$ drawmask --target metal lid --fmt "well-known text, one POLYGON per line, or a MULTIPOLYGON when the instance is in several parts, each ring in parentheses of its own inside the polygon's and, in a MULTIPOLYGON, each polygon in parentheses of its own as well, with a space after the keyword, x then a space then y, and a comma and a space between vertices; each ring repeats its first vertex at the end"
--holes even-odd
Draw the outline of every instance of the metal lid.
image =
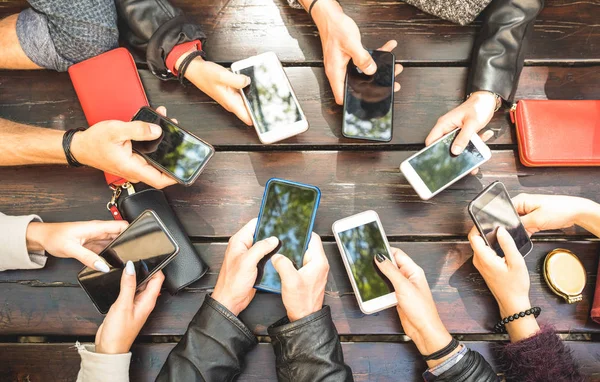
POLYGON ((547 255, 544 262, 544 276, 547 283, 554 293, 564 298, 569 303, 577 302, 582 300, 582 292, 586 284, 586 271, 578 257, 572 252, 568 250, 559 248, 554 250, 547 255))

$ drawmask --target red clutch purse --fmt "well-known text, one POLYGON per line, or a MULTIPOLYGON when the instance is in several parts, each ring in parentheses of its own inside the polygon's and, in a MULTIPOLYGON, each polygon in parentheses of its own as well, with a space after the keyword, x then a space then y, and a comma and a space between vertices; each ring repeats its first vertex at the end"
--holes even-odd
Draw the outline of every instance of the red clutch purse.
POLYGON ((565 100, 520 100, 511 110, 511 119, 516 126, 520 160, 523 165, 530 167, 587 166, 600 166, 600 100, 569 101, 565 100))

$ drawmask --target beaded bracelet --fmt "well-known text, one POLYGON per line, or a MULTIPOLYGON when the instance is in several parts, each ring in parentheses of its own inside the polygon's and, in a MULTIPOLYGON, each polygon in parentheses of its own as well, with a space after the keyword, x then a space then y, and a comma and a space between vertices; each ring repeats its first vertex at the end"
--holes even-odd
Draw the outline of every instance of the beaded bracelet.
POLYGON ((505 325, 513 321, 526 316, 533 314, 536 319, 541 312, 541 307, 533 307, 524 311, 504 318, 497 323, 494 327, 494 331, 497 333, 506 333, 506 329, 505 325))
POLYGON ((63 136, 62 143, 63 150, 69 166, 72 167, 80 167, 83 165, 79 162, 78 162, 71 152, 70 148, 71 146, 72 140, 75 134, 80 131, 85 130, 82 128, 75 129, 71 129, 66 131, 63 136))

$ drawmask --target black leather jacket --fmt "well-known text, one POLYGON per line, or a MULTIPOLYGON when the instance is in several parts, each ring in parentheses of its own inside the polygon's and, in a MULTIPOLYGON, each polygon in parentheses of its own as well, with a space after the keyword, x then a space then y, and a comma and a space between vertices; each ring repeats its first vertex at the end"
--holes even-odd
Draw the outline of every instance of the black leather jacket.
POLYGON ((543 0, 493 0, 483 13, 483 26, 474 44, 471 68, 468 79, 467 94, 481 90, 491 91, 501 96, 503 100, 512 103, 524 62, 524 47, 533 29, 534 21, 544 5, 543 0))

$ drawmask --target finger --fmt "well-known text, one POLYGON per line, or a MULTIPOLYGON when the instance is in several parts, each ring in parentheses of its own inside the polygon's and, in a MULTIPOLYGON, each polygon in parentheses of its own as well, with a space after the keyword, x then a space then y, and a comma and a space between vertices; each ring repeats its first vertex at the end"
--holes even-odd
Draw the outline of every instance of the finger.
POLYGON ((378 49, 377 50, 389 52, 393 51, 397 46, 397 41, 395 40, 388 40, 383 46, 378 49))
POLYGON ((397 82, 395 82, 394 85, 394 92, 398 92, 401 88, 400 84, 397 82))
POLYGON ((235 94, 229 105, 229 110, 233 113, 244 123, 249 126, 253 125, 252 119, 247 108, 244 103, 242 98, 240 94, 235 94))
POLYGON ((377 254, 374 258, 374 261, 383 274, 391 281, 396 291, 402 290, 403 287, 408 281, 401 273, 395 265, 391 261, 381 254, 377 254))
POLYGON ((170 119, 176 124, 178 124, 178 120, 174 118, 170 119))
POLYGON ((140 313, 143 317, 147 317, 151 313, 155 306, 157 298, 160 294, 161 288, 165 277, 161 270, 159 271, 146 283, 144 291, 138 294, 135 298, 136 313, 140 313))
POLYGON ((394 76, 398 76, 401 72, 402 73, 404 68, 403 67, 401 64, 395 64, 394 71, 394 76))
POLYGON ((517 268, 525 266, 525 261, 523 257, 520 253, 513 239, 508 232, 504 227, 499 227, 497 231, 497 238, 498 242, 504 253, 507 265, 510 268, 517 268))
POLYGON ((432 144, 436 141, 441 138, 446 134, 454 130, 458 126, 454 123, 452 115, 452 111, 439 118, 436 124, 432 129, 425 141, 426 147, 432 144))
POLYGON ((369 53, 361 44, 360 41, 354 41, 354 43, 349 47, 348 52, 352 59, 354 64, 364 73, 368 75, 374 75, 377 69, 377 66, 371 55, 369 53))
MULTIPOLYGON (((139 180, 157 189, 161 189, 177 183, 177 181, 148 164, 145 159, 137 154, 133 154, 133 158, 126 166, 127 173, 134 173, 139 180)), ((125 177, 129 179, 129 176, 125 177)))
POLYGON ((331 86, 335 101, 338 105, 342 105, 343 103, 344 86, 347 64, 349 60, 344 60, 340 58, 340 62, 331 64, 326 66, 326 74, 329 80, 331 86))
POLYGON ((524 193, 522 193, 513 198, 512 197, 512 202, 519 215, 526 215, 532 212, 535 208, 531 206, 531 202, 536 199, 535 195, 524 193))
POLYGON ((156 112, 163 116, 163 117, 167 117, 167 111, 166 107, 162 106, 160 106, 156 108, 156 112))
POLYGON ((257 223, 258 219, 254 218, 247 223, 236 233, 230 238, 229 243, 232 244, 240 243, 246 247, 246 249, 250 249, 253 245, 254 241, 254 235, 257 227, 257 223))
POLYGON ((416 273, 419 272, 423 272, 422 268, 415 263, 414 260, 403 251, 397 248, 391 248, 392 252, 392 256, 393 256, 399 271, 404 277, 408 279, 416 273))
POLYGON ((225 69, 220 71, 219 72, 219 82, 226 86, 239 90, 244 88, 249 85, 251 81, 250 77, 241 74, 237 74, 225 69))
POLYGON ((292 280, 298 277, 298 272, 295 268, 291 260, 286 257, 279 254, 275 254, 271 259, 272 264, 275 269, 279 275, 282 281, 283 282, 292 280))
POLYGON ((128 226, 128 222, 121 220, 103 221, 105 220, 95 220, 93 221, 85 222, 85 226, 83 227, 85 231, 84 235, 84 239, 92 241, 97 241, 108 240, 113 239, 125 230, 128 226))
POLYGON ((464 122, 462 127, 459 132, 454 141, 451 150, 452 154, 457 155, 461 154, 466 147, 469 143, 472 136, 478 132, 483 126, 478 122, 474 119, 469 118, 464 122))
POLYGON ((137 284, 136 279, 135 267, 132 261, 128 261, 122 273, 121 281, 120 286, 120 292, 115 304, 123 308, 128 308, 132 306, 134 301, 136 289, 137 284))
POLYGON ((125 122, 117 124, 115 135, 120 141, 132 140, 137 141, 147 141, 156 139, 160 137, 162 133, 162 128, 158 125, 141 121, 133 121, 129 122, 125 122))
POLYGON ((471 231, 468 236, 468 239, 474 252, 474 256, 480 261, 486 264, 491 264, 495 261, 497 256, 495 252, 489 247, 487 245, 475 227, 471 231))
POLYGON ((303 266, 304 266, 310 263, 317 265, 328 264, 328 261, 325 255, 322 242, 320 236, 313 232, 306 252, 303 259, 303 266))
POLYGON ((249 250, 246 255, 249 262, 250 260, 255 267, 263 257, 272 252, 278 247, 280 240, 276 237, 273 236, 266 239, 256 242, 249 250))
POLYGON ((96 270, 107 274, 110 270, 110 268, 107 264, 102 258, 92 251, 80 245, 76 244, 72 248, 68 248, 66 252, 73 258, 81 262, 85 266, 96 270))
POLYGON ((482 141, 485 142, 489 141, 493 136, 494 138, 494 131, 490 130, 486 130, 486 131, 480 134, 479 134, 482 141))

